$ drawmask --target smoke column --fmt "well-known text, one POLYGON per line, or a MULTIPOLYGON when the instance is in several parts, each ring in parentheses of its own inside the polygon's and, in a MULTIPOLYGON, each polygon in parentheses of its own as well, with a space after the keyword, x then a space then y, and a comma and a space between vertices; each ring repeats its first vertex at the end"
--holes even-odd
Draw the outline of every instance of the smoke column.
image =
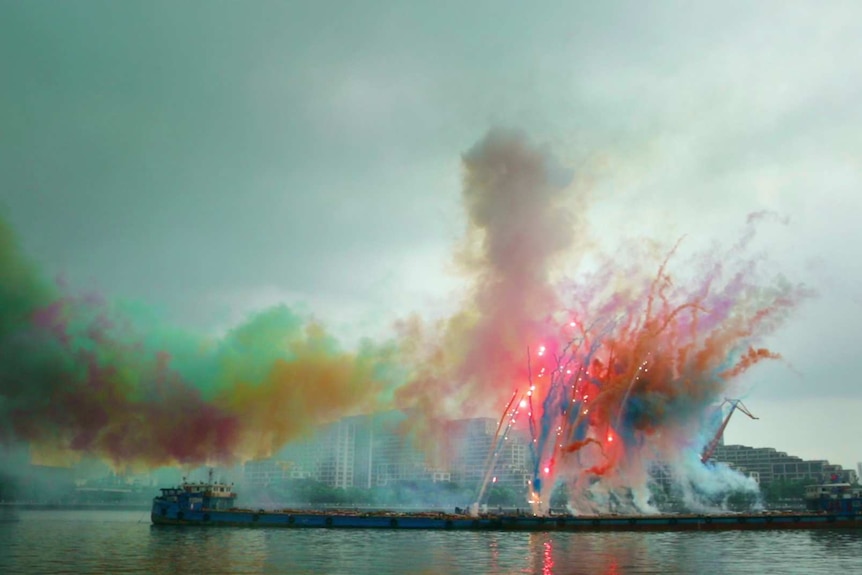
POLYGON ((402 347, 407 363, 413 367, 411 381, 397 391, 400 404, 418 406, 425 417, 413 423, 434 427, 440 419, 454 415, 486 414, 489 405, 504 404, 511 394, 513 381, 526 381, 525 349, 529 342, 539 339, 548 331, 550 314, 562 304, 549 278, 553 263, 574 246, 577 221, 570 206, 578 201, 570 185, 574 174, 562 168, 548 155, 531 147, 523 133, 493 129, 463 156, 463 187, 462 202, 469 222, 464 244, 455 256, 471 284, 470 295, 456 314, 437 325, 425 326, 416 317, 401 325, 402 347))

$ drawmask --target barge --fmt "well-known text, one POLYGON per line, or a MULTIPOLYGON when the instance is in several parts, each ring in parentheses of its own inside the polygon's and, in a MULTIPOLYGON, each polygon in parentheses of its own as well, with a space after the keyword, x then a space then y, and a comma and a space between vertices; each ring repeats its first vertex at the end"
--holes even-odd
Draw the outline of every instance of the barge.
MULTIPOLYGON (((178 487, 161 489, 161 494, 154 498, 151 513, 152 524, 157 525, 232 526, 258 527, 349 529, 388 529, 531 532, 618 531, 669 531, 862 528, 862 515, 858 504, 849 499, 847 505, 803 512, 726 513, 718 514, 596 515, 560 515, 542 516, 519 514, 482 514, 475 516, 463 513, 423 512, 387 512, 337 511, 241 509, 235 506, 236 494, 231 485, 211 482, 185 483, 178 487)), ((831 499, 818 490, 818 502, 831 503, 831 499)))

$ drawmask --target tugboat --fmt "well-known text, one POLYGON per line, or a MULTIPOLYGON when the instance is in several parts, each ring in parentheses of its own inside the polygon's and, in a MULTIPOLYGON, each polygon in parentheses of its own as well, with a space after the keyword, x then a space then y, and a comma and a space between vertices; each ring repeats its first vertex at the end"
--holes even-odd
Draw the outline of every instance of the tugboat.
POLYGON ((165 523, 185 523, 185 513, 190 512, 190 518, 195 517, 195 512, 204 513, 198 520, 210 520, 209 511, 226 511, 234 508, 237 495, 233 490, 234 486, 213 481, 213 471, 210 469, 207 482, 191 482, 185 481, 178 487, 160 489, 161 495, 154 498, 151 513, 151 519, 154 524, 165 523))

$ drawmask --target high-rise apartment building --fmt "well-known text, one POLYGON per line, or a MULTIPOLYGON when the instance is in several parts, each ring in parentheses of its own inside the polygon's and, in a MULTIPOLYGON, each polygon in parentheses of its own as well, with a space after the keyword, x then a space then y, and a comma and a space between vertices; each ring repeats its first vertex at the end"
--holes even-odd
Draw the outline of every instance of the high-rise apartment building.
POLYGON ((253 485, 269 485, 282 481, 297 479, 313 479, 334 487, 344 488, 353 486, 356 426, 355 422, 348 420, 343 420, 321 428, 312 436, 295 441, 284 448, 274 457, 245 463, 243 471, 245 483, 253 485))
POLYGON ((452 422, 453 438, 452 442, 454 451, 451 464, 453 480, 464 485, 478 485, 484 480, 490 466, 489 480, 498 485, 503 485, 517 489, 524 489, 531 476, 530 470, 529 444, 522 432, 511 430, 504 435, 495 438, 497 423, 493 418, 475 418, 452 422))
POLYGON ((246 463, 244 472, 246 482, 261 485, 292 479, 314 479, 332 487, 343 488, 355 487, 368 488, 406 481, 450 481, 451 472, 429 465, 423 452, 415 446, 410 437, 398 429, 404 418, 403 414, 387 413, 366 416, 349 417, 318 429, 313 435, 296 441, 283 448, 275 458, 246 463))

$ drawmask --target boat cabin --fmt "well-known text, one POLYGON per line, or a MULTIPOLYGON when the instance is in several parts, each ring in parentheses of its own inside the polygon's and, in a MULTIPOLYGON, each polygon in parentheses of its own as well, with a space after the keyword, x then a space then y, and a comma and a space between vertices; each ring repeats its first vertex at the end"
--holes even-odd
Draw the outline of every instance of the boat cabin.
POLYGON ((806 487, 805 498, 808 509, 815 511, 837 512, 844 513, 862 513, 862 486, 845 483, 825 483, 827 484, 811 485, 806 487))

